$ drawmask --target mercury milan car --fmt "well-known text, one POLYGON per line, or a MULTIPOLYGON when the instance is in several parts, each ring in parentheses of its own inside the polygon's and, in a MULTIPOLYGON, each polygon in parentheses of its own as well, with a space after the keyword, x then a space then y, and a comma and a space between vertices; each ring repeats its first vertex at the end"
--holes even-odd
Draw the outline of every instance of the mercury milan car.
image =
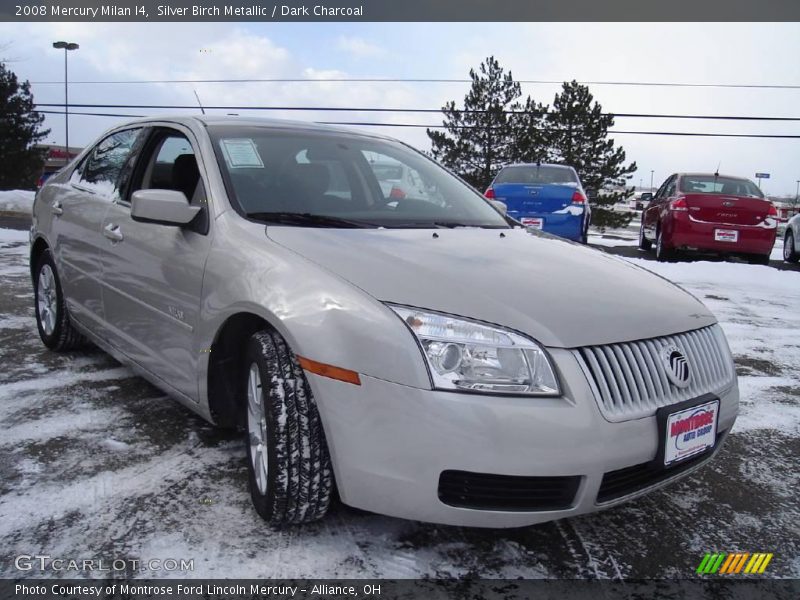
POLYGON ((680 252, 710 253, 725 256, 742 256, 752 263, 768 265, 775 241, 777 229, 777 210, 754 183, 743 178, 712 174, 684 173, 670 175, 643 211, 639 239, 639 249, 650 250, 654 244, 658 260, 669 260, 678 257, 680 252))
POLYGON ((730 351, 715 317, 697 299, 663 279, 611 256, 543 233, 526 231, 457 177, 412 148, 388 138, 306 124, 205 116, 139 120, 109 130, 39 191, 34 206, 30 260, 39 333, 47 348, 63 352, 90 340, 211 422, 244 430, 250 492, 257 512, 273 524, 301 523, 324 516, 335 488, 345 504, 389 515, 455 525, 498 527, 521 526, 593 511, 631 499, 695 470, 718 451, 738 414, 738 388, 730 351), (386 198, 371 163, 400 163, 422 181, 433 201, 412 197, 386 198))

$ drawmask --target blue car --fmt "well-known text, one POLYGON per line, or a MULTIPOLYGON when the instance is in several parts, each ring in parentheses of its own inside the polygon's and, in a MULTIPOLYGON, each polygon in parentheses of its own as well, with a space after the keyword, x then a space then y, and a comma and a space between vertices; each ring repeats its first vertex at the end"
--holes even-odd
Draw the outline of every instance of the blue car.
POLYGON ((571 240, 586 243, 591 212, 588 200, 575 169, 569 166, 550 164, 514 164, 501 169, 485 193, 487 198, 503 202, 507 206, 508 215, 518 220, 528 227, 541 230, 571 240))

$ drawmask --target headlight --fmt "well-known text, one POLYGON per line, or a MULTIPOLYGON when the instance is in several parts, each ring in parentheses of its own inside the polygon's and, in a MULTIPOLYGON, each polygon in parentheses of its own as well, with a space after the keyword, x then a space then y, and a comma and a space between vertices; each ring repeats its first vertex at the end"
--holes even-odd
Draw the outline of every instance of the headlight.
POLYGON ((438 389, 522 395, 559 395, 560 391, 555 373, 543 348, 535 342, 511 331, 441 314, 401 306, 389 305, 391 309, 399 315, 415 335, 422 349, 433 380, 434 387, 438 389))

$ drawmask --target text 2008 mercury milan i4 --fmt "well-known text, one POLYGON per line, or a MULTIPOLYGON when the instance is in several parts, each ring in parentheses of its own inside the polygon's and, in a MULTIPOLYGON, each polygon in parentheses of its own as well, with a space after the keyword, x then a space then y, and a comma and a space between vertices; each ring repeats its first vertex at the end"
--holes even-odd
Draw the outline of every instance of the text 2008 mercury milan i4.
POLYGON ((335 486, 345 504, 397 517, 457 525, 497 527, 522 526, 597 510, 627 500, 692 471, 716 453, 738 414, 738 388, 730 350, 716 319, 698 300, 660 277, 586 247, 512 226, 498 207, 424 155, 392 139, 305 124, 208 116, 146 119, 112 129, 43 187, 35 199, 30 258, 40 336, 49 349, 64 351, 91 340, 212 423, 244 428, 251 494, 257 513, 274 524, 301 523, 324 516, 335 486), (403 167, 414 187, 387 178, 387 163, 403 167))

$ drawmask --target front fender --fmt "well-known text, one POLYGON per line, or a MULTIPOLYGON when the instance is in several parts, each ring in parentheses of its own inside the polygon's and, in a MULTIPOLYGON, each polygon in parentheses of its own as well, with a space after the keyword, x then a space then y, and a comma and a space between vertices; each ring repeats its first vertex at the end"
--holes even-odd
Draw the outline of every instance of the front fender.
MULTIPOLYGON (((200 382, 206 381, 210 354, 201 350, 209 349, 226 320, 237 313, 250 313, 261 317, 284 337, 294 352, 312 360, 355 371, 361 374, 399 384, 429 389, 430 381, 421 353, 411 333, 393 312, 370 295, 316 264, 268 239, 263 225, 247 221, 229 211, 216 220, 214 240, 205 268, 198 334, 198 349, 201 353, 200 382)), ((208 394, 201 388, 201 399, 208 394)))

